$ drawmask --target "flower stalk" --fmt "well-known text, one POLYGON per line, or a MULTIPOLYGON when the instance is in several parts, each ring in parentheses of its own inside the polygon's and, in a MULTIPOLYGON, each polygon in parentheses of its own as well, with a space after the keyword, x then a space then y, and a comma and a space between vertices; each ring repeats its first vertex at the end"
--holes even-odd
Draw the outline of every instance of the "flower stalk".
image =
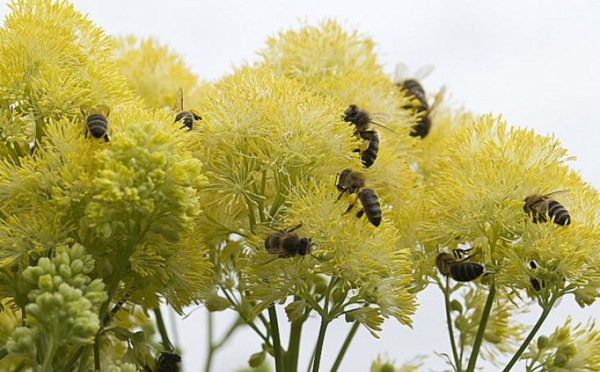
POLYGON ((495 285, 493 282, 490 287, 488 296, 485 305, 481 318, 471 354, 467 368, 466 372, 474 372, 481 345, 483 340, 489 317, 493 304, 496 291, 495 285))

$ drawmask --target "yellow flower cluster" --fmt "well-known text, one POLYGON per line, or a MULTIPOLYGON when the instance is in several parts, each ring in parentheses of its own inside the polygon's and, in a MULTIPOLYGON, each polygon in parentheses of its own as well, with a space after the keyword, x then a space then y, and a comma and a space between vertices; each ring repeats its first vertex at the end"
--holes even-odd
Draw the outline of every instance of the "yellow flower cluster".
POLYGON ((169 49, 166 45, 162 45, 154 38, 139 39, 132 35, 117 39, 117 45, 115 51, 115 61, 121 72, 127 80, 131 89, 141 98, 148 108, 173 108, 177 90, 181 88, 185 95, 185 107, 192 107, 196 106, 207 85, 200 85, 198 79, 183 62, 182 58, 169 49))

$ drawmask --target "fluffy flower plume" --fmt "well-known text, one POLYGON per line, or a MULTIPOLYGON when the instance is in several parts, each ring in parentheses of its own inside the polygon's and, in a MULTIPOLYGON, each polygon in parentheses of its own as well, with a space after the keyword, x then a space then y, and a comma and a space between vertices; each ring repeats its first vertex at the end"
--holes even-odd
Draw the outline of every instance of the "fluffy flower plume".
MULTIPOLYGON (((409 293, 411 279, 409 253, 408 249, 402 249, 399 236, 392 223, 385 222, 378 228, 373 227, 365 218, 357 219, 354 214, 342 215, 347 207, 346 203, 336 203, 338 191, 333 187, 333 176, 327 184, 317 187, 299 188, 292 196, 286 219, 282 227, 292 226, 298 223, 303 224, 299 232, 301 236, 311 238, 314 244, 313 253, 318 259, 308 256, 276 260, 266 265, 261 265, 273 258, 264 250, 264 235, 260 235, 250 242, 254 252, 246 272, 253 299, 262 301, 266 306, 271 302, 283 300, 288 296, 295 295, 310 303, 312 295, 309 291, 309 284, 313 274, 323 274, 339 279, 338 287, 340 292, 340 307, 349 310, 360 305, 371 305, 378 309, 380 314, 385 317, 394 317, 403 324, 411 324, 410 318, 415 309, 414 295, 409 293)), ((389 215, 384 212, 384 222, 389 215)))
MULTIPOLYGON (((5 20, 4 26, 0 30, 0 54, 3 62, 0 66, 0 105, 5 114, 9 109, 14 111, 12 120, 1 122, 2 133, 14 133, 13 125, 14 121, 24 121, 35 126, 35 137, 40 140, 50 119, 73 118, 79 115, 80 106, 84 104, 99 104, 103 103, 113 106, 130 100, 133 96, 129 90, 123 89, 127 83, 111 60, 113 52, 111 39, 99 28, 65 1, 39 0, 17 0, 8 5, 12 11, 5 20)), ((27 138, 25 143, 12 142, 12 148, 18 145, 19 155, 29 152, 28 143, 34 138, 27 138)), ((16 124, 22 127, 27 124, 16 124)))
POLYGON ((431 184, 424 207, 427 222, 423 223, 422 241, 426 243, 428 257, 423 264, 432 267, 438 249, 451 249, 467 246, 473 247, 487 267, 493 271, 495 280, 500 286, 526 290, 533 295, 531 278, 539 278, 546 289, 535 293, 543 304, 567 282, 566 292, 584 291, 593 298, 590 286, 597 287, 599 258, 596 252, 599 245, 597 223, 599 202, 597 193, 565 165, 569 158, 553 137, 543 137, 524 129, 509 128, 499 119, 483 115, 473 123, 457 130, 449 140, 432 170, 431 184), (571 225, 561 226, 555 223, 534 223, 524 209, 525 197, 535 194, 545 194, 561 190, 569 191, 554 197, 569 211, 572 221, 571 225), (540 269, 533 272, 530 267, 532 259, 540 269))
POLYGON ((172 108, 174 103, 176 93, 179 88, 183 90, 185 97, 184 103, 186 108, 196 106, 204 88, 199 84, 198 79, 185 64, 180 56, 175 53, 166 46, 161 44, 154 38, 139 39, 132 35, 117 39, 117 47, 115 51, 115 58, 117 64, 132 90, 142 99, 147 107, 156 108, 172 108))

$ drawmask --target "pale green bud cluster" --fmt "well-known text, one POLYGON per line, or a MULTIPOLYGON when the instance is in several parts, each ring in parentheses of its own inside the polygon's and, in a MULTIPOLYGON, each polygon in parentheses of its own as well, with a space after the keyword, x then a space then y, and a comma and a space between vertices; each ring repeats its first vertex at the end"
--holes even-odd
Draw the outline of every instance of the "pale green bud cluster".
POLYGON ((29 266, 23 273, 23 278, 32 288, 28 294, 29 304, 25 306, 27 326, 16 328, 7 344, 10 354, 33 355, 36 348, 36 342, 40 340, 42 334, 46 343, 55 349, 64 345, 83 345, 92 343, 100 325, 98 314, 99 309, 106 296, 104 289, 104 283, 98 279, 92 280, 88 274, 94 269, 94 261, 90 255, 86 254, 85 247, 75 243, 72 247, 64 246, 57 247, 52 258, 43 257, 39 260, 36 266, 29 266))

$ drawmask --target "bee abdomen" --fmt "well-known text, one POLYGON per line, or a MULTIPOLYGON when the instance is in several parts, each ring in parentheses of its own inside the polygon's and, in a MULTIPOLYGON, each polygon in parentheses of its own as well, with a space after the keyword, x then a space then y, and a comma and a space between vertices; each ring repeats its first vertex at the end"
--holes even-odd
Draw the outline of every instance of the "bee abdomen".
POLYGON ((376 160, 379 148, 379 136, 376 132, 370 140, 368 148, 361 154, 361 158, 363 165, 367 168, 373 165, 375 160, 376 160))
POLYGON ((103 137, 106 133, 108 126, 108 122, 106 117, 102 115, 98 114, 94 114, 87 116, 86 121, 87 126, 90 132, 95 138, 99 138, 103 137))
POLYGON ((360 192, 359 197, 363 206, 363 208, 368 219, 374 226, 379 226, 381 222, 382 218, 381 208, 380 203, 376 194, 374 190, 370 189, 365 189, 360 192))
POLYGON ((567 210, 558 202, 553 200, 548 203, 548 214, 550 217, 554 217, 554 222, 559 225, 564 226, 570 224, 571 219, 569 214, 567 210))
POLYGON ((181 127, 187 127, 190 131, 193 127, 194 117, 192 113, 191 112, 183 111, 184 112, 180 112, 176 115, 175 122, 182 121, 183 121, 183 126, 181 127))
POLYGON ((428 116, 428 113, 425 113, 425 115, 421 117, 418 118, 417 124, 414 125, 410 134, 413 137, 418 137, 423 138, 427 136, 430 130, 431 126, 431 122, 428 116))
POLYGON ((450 270, 451 276, 454 280, 462 282, 468 282, 476 279, 482 275, 484 271, 484 267, 480 264, 471 262, 462 262, 451 265, 450 270))

